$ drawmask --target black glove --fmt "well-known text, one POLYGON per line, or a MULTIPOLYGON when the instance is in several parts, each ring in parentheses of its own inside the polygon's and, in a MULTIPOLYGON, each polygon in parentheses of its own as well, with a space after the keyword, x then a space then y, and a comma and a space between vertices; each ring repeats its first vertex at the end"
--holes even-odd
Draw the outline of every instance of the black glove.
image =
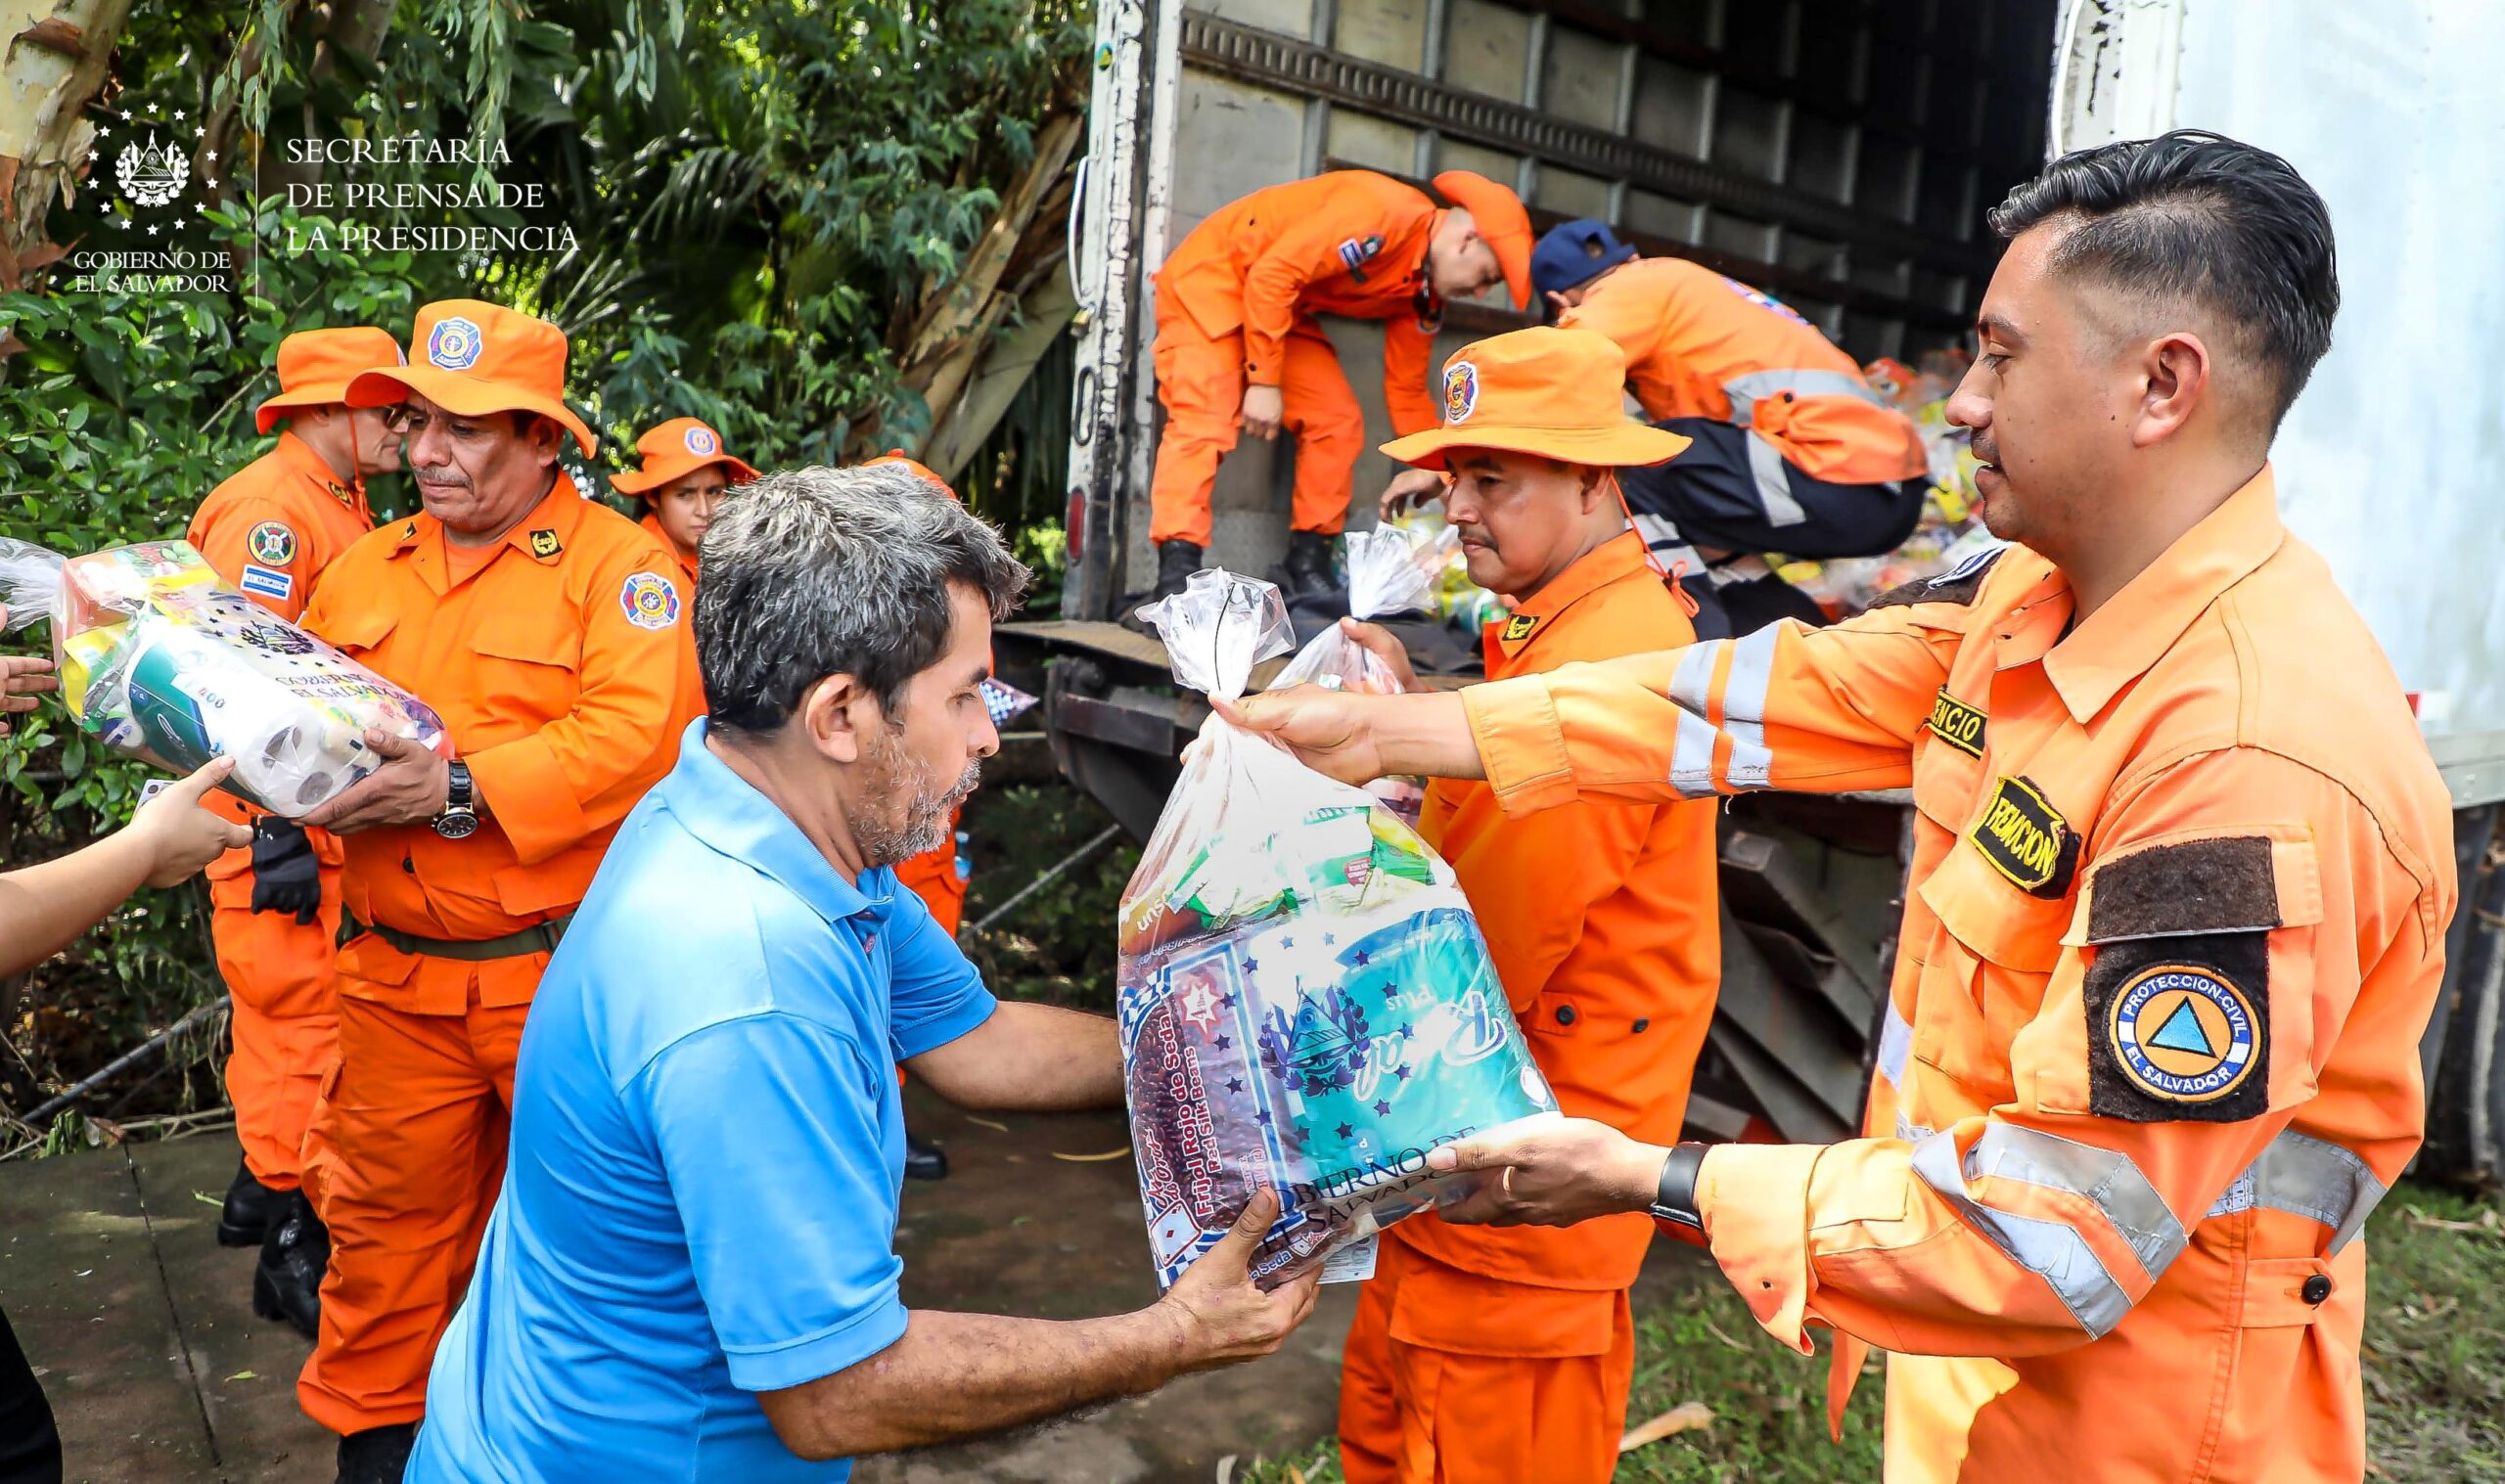
POLYGON ((293 912, 300 925, 312 925, 319 921, 320 893, 317 857, 303 829, 292 821, 276 816, 264 816, 255 823, 251 847, 253 881, 251 912, 293 912))

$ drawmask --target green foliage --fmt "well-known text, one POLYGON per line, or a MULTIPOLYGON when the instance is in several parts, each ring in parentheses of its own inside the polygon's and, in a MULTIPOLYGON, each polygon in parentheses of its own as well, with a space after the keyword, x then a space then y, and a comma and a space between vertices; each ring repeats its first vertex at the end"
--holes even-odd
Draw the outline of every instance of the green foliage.
MULTIPOLYGON (((1114 1005, 1116 951, 1114 923, 1121 890, 1138 863, 1138 846, 1121 837, 1025 899, 993 931, 960 940, 993 991, 1006 998, 1042 1000, 1111 1014, 1114 1005)), ((970 837, 974 866, 964 921, 970 925, 1113 822, 1091 798, 1073 787, 1056 785, 985 787, 970 799, 961 827, 970 837)))

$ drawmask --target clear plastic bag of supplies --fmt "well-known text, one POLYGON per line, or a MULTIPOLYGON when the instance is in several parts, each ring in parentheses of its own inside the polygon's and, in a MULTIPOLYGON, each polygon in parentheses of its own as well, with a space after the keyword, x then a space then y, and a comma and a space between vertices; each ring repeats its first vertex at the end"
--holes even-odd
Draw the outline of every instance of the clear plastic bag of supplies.
POLYGON ((222 755, 237 761, 224 787, 282 816, 308 814, 371 773, 383 761, 364 735, 375 728, 440 749, 446 734, 429 705, 225 585, 187 542, 156 542, 114 548, 70 559, 26 543, 0 538, 0 599, 13 629, 49 617, 63 702, 81 728, 117 751, 150 753, 185 772, 222 755))
MULTIPOLYGON (((1459 533, 1448 525, 1414 530, 1389 525, 1370 531, 1351 531, 1345 535, 1350 615, 1361 622, 1395 613, 1430 610, 1449 559, 1459 548, 1459 533)), ((1333 624, 1308 642, 1270 683, 1272 690, 1307 683, 1364 694, 1397 694, 1403 689, 1390 666, 1333 624)), ((1424 780, 1397 775, 1377 781, 1366 789, 1413 827, 1419 822, 1425 794, 1424 780)))
MULTIPOLYGON (((1160 1283, 1168 1283, 1222 1236, 1258 1187, 1275 1188, 1283 1212, 1255 1253, 1255 1278, 1266 1287, 1319 1266, 1364 1277, 1345 1260, 1381 1228, 1427 1207, 1455 1177, 1431 1177, 1424 1162, 1430 1147, 1557 1108, 1514 1020, 1474 916, 1449 868, 1394 812, 1365 792, 1315 774, 1283 748, 1213 716, 1204 728, 1121 899, 1117 1012, 1143 1202, 1160 1283)), ((1253 666, 1293 642, 1276 587, 1220 570, 1196 573, 1186 591, 1141 611, 1163 635, 1179 684, 1216 696, 1237 697, 1253 666)))

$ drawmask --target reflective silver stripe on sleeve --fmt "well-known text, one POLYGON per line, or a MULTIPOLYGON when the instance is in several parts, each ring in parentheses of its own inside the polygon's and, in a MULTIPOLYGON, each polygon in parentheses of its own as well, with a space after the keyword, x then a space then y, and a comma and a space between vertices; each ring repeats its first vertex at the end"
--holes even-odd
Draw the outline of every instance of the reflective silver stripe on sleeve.
POLYGON ((1747 438, 1750 465, 1754 484, 1770 526, 1781 527, 1803 523, 1807 517, 1805 510, 1794 496, 1789 483, 1789 466, 1780 449, 1765 436, 1751 431, 1747 438))
POLYGON ((1989 1125, 1966 1156, 1965 1167, 1969 1179, 1990 1177, 2013 1180, 2076 1193, 2089 1199, 2130 1245, 2152 1282, 2163 1275, 2187 1244, 2187 1234, 2156 1189, 2128 1156, 2035 1130, 2007 1124, 1989 1125))
POLYGON ((2128 1312, 2131 1300, 2081 1236, 2067 1224, 2004 1212, 1977 1201, 1968 1192, 1951 1132, 1941 1130, 1914 1144, 1911 1167, 1963 1220, 2018 1265, 2043 1278, 2079 1326, 2094 1339, 2111 1331, 2128 1312))
POLYGON ((1732 643, 1732 660, 1724 694, 1722 730, 1732 738, 1733 742, 1726 783, 1734 788, 1760 789, 1767 787, 1772 756, 1764 742, 1764 715, 1779 626, 1771 624, 1732 643))
POLYGON ((1694 644, 1682 652, 1667 695, 1678 710, 1669 782, 1682 797, 1695 798, 1714 795, 1712 770, 1715 731, 1705 719, 1712 674, 1719 654, 1730 641, 1694 644))
POLYGON ((1900 1108, 1895 1115, 1894 1136, 1900 1143, 1917 1144, 1932 1137, 1936 1131, 1931 1127, 1912 1123, 1900 1108))
POLYGON ((1909 1057, 1912 1029, 1896 1008, 1890 995, 1886 1009, 1877 1059, 1878 1073, 1891 1085, 1900 1089, 1909 1057))
POLYGON ((2208 1217, 2229 1215, 2258 1206, 2298 1215, 2333 1229, 2326 1252, 2334 1255, 2355 1237, 2389 1189, 2355 1153, 2337 1145, 2289 1129, 2278 1135, 2208 1211, 2208 1217))
POLYGON ((1743 427, 1752 427, 1754 402, 1789 391, 1797 397, 1825 396, 1847 396, 1884 406, 1886 402, 1857 375, 1830 370, 1801 368, 1765 370, 1738 377, 1724 383, 1722 388, 1731 403, 1730 423, 1743 427))

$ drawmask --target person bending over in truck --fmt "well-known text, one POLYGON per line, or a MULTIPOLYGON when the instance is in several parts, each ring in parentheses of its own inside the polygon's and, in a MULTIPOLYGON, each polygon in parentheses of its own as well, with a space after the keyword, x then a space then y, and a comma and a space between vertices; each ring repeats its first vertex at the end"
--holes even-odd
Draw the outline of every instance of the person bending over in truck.
POLYGON ((1529 305, 1531 228, 1513 191, 1467 170, 1442 171, 1432 182, 1443 200, 1376 172, 1344 169, 1259 190, 1213 212, 1185 237, 1156 277, 1155 375, 1166 421, 1153 472, 1151 536, 1160 557, 1155 598, 1176 594, 1202 562, 1211 535, 1210 497, 1218 466, 1241 432, 1270 440, 1284 427, 1298 440, 1286 575, 1291 596, 1332 589, 1331 545, 1345 522, 1364 427, 1360 409, 1317 314, 1386 321, 1385 394, 1395 433, 1405 435, 1434 427, 1437 416, 1427 386, 1430 349, 1446 300, 1476 296, 1502 281, 1517 308, 1529 305))
MULTIPOLYGON (((1626 386, 1655 425, 1693 440, 1687 452, 1665 466, 1628 472, 1624 488, 1637 525, 1664 567, 1700 579, 1689 590, 1709 602, 1698 624, 1707 637, 1750 632, 1780 615, 1817 619, 1816 607, 1750 559, 1770 552, 1807 560, 1872 556, 1890 552, 1913 532, 1929 481, 1926 452, 1915 423, 1871 390, 1855 363, 1798 313, 1762 292, 1681 258, 1643 258, 1600 221, 1582 218, 1544 234, 1530 260, 1533 285, 1560 325, 1597 332, 1618 343, 1626 358, 1626 386)), ((1396 494, 1424 485, 1414 476, 1396 494)))
POLYGON ((1898 950, 1861 1137, 1822 1146, 1661 1146, 1580 1118, 1436 1150, 1429 1165, 1487 1175, 1444 1219, 1549 1225, 1645 1211, 1709 1249, 1767 1332, 1806 1354, 1813 1326, 1833 1331, 1829 1404, 1837 1424, 1870 1347, 1889 1350, 1885 1448, 1890 1480, 2160 1479, 2353 1484, 2367 1468, 2359 1360, 2367 1292, 2366 1217, 2422 1142, 2421 1037, 2437 1000, 2456 888, 2449 798, 2389 662, 2322 560, 2281 523, 2267 451, 2329 340, 2340 297, 2330 218, 2319 196, 2281 157, 2209 133, 2183 131, 2065 156, 1991 213, 2008 246, 1980 307, 1981 354, 1946 408, 1974 435, 1983 520, 2014 545, 1897 591, 1831 629, 1780 622, 1753 635, 1434 695, 1369 697, 1299 687, 1224 709, 1344 782, 1388 772, 1483 778, 1511 812, 1598 799, 1657 802, 1768 787, 1823 792, 1911 787, 1913 851, 1898 950))
MULTIPOLYGON (((1454 1226, 1425 1215, 1388 1230, 1346 1343, 1339 1421, 1348 1484, 1602 1484, 1611 1477, 1624 1422, 1635 1350, 1627 1294, 1654 1234, 1640 1212, 1563 1231, 1454 1226)), ((1649 1142, 1674 1142, 1720 976, 1712 803, 1581 801, 1537 814, 1511 816, 1484 783, 1438 780, 1428 790, 1420 831, 1451 865, 1472 905, 1526 1040, 1565 1110, 1649 1142)), ((1618 395, 1623 361, 1613 343, 1587 332, 1540 328, 1500 336, 1460 350, 1444 368, 1446 426, 1386 445, 1388 455, 1451 477, 1443 498, 1476 584, 1513 599, 1512 615, 1484 630, 1485 672, 1492 679, 1545 672, 1693 638, 1681 605, 1626 522, 1617 478, 1678 454, 1686 439, 1625 419, 1618 395)), ((1346 621, 1347 630, 1413 683, 1400 643, 1383 628, 1346 621)))

